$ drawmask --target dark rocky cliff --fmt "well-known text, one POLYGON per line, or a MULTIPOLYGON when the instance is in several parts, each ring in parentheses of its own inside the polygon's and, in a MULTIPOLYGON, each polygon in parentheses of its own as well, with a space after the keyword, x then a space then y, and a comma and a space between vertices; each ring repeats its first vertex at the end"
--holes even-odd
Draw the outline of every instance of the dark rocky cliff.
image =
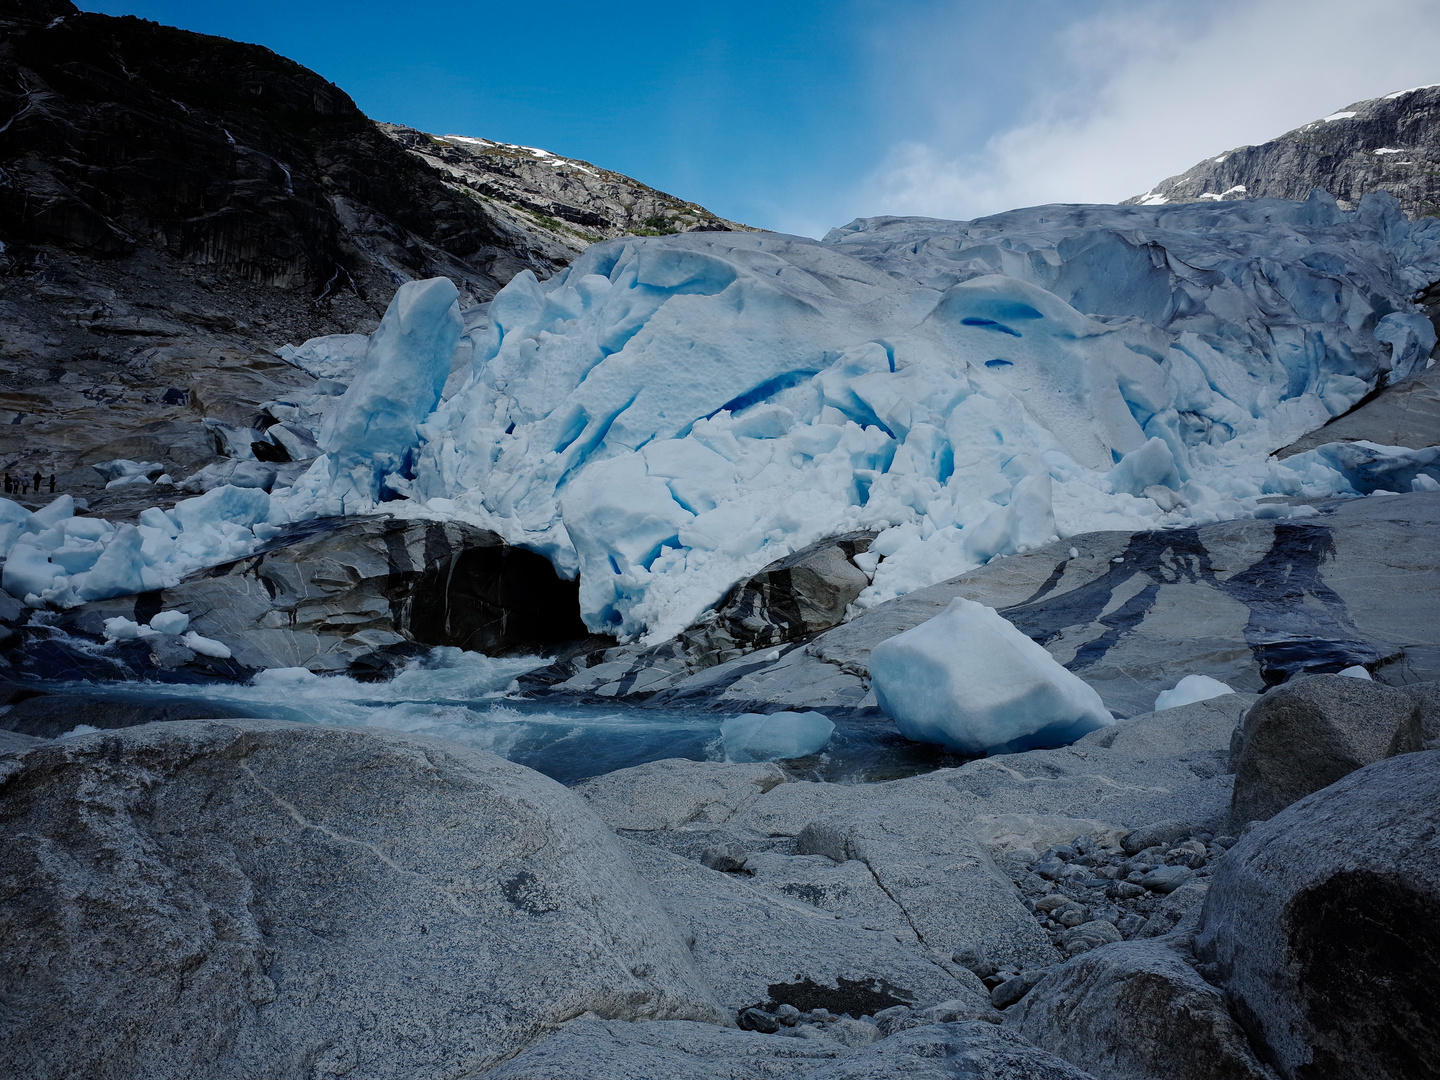
MULTIPOLYGON (((486 300, 523 269, 547 278, 594 240, 630 231, 738 228, 695 206, 598 167, 504 144, 436 140, 418 131, 374 123, 333 83, 268 49, 141 21, 80 12, 66 0, 0 0, 0 467, 11 474, 59 474, 59 490, 92 499, 92 510, 126 516, 92 465, 122 458, 161 465, 178 480, 233 450, 216 428, 262 429, 275 422, 265 403, 314 386, 316 378, 278 359, 273 349, 321 334, 373 330, 398 284, 418 277, 449 276, 460 287, 464 306, 486 300)), ((163 501, 164 489, 146 487, 144 500, 163 501)))
POLYGON ((1411 216, 1440 214, 1440 89, 1440 85, 1399 92, 1354 104, 1260 145, 1241 147, 1207 160, 1125 202, 1135 205, 1271 197, 1302 200, 1316 187, 1332 193, 1346 209, 1354 207, 1366 192, 1382 190, 1392 193, 1411 216))

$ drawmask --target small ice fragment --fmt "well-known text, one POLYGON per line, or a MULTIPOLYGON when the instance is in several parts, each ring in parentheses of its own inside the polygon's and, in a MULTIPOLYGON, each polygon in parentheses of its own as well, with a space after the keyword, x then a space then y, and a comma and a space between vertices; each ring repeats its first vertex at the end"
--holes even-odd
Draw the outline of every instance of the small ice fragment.
POLYGON ((1184 677, 1172 688, 1157 695, 1154 704, 1154 711, 1165 710, 1224 695, 1234 693, 1234 689, 1222 682, 1211 677, 1199 674, 1193 674, 1184 677))
POLYGON ((1125 560, 1123 556, 1117 556, 1112 559, 1112 563, 1117 564, 1123 564, 1125 560))
POLYGON ((834 724, 823 714, 812 711, 800 713, 786 711, 768 715, 749 713, 725 721, 721 726, 726 760, 732 762, 748 762, 771 761, 802 757, 817 753, 827 744, 834 730, 834 724))
POLYGON ((1363 665, 1353 665, 1338 671, 1338 675, 1373 681, 1371 674, 1363 665))
POLYGON ((993 609, 958 597, 945 611, 918 626, 880 643, 870 654, 870 671, 878 703, 906 738, 945 745, 965 753, 1004 752, 1070 742, 1095 729, 1115 723, 1098 693, 993 609))
POLYGON ((57 736, 57 741, 101 731, 103 729, 83 723, 57 736))
POLYGON ((125 617, 113 617, 104 620, 104 635, 107 640, 113 641, 134 639, 144 636, 151 636, 153 631, 125 617))
POLYGON ((150 628, 161 633, 176 635, 184 633, 188 628, 190 619, 188 615, 179 611, 171 610, 161 612, 152 617, 149 623, 150 628))
POLYGON ((1076 559, 1080 556, 1077 548, 1072 546, 1069 550, 1069 557, 1072 559, 1076 559))
POLYGON ((222 643, 213 639, 202 636, 192 630, 186 633, 181 640, 183 645, 197 653, 221 659, 228 659, 232 656, 230 649, 222 643))
POLYGON ((303 667, 285 667, 260 670, 251 678, 252 685, 259 686, 294 686, 317 680, 321 677, 303 667))

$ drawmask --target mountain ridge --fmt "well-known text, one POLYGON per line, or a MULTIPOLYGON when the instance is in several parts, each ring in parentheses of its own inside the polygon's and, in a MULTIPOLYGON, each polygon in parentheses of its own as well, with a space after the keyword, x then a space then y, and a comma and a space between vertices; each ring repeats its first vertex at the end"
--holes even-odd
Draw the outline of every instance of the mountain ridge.
POLYGON ((1266 198, 1304 199, 1317 187, 1334 194, 1343 209, 1353 209, 1367 191, 1390 191, 1410 217, 1440 215, 1440 84, 1404 90, 1354 103, 1261 144, 1238 147, 1199 162, 1186 171, 1163 180, 1148 191, 1125 200, 1121 205, 1157 205, 1166 203, 1266 198))

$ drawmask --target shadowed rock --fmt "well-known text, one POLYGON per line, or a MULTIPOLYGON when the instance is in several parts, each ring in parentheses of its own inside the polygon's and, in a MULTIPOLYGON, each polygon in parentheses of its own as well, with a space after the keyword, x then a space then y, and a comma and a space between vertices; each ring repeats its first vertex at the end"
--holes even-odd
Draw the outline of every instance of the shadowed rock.
POLYGON ((1286 1080, 1418 1080, 1440 1076, 1433 1049, 1440 1044, 1440 842, 1440 751, 1424 751, 1373 763, 1290 806, 1249 833, 1222 860, 1214 877, 1196 946, 1210 979, 1225 987, 1251 1036, 1286 1080))
POLYGON ((1374 761, 1421 749, 1423 734, 1420 709, 1413 696, 1402 689, 1339 675, 1318 675, 1273 690, 1247 711, 1233 750, 1231 765, 1236 775, 1230 815, 1231 827, 1237 829, 1250 821, 1267 819, 1297 800, 1374 761))

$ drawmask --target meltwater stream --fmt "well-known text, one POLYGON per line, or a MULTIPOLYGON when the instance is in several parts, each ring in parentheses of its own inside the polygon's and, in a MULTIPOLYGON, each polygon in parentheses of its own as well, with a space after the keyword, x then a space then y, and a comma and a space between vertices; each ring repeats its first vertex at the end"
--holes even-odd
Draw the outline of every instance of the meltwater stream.
MULTIPOLYGON (((171 698, 214 702, 218 714, 359 727, 378 727, 443 738, 497 754, 567 784, 662 758, 725 761, 720 724, 735 713, 698 709, 670 709, 532 701, 518 695, 515 680, 520 674, 550 662, 542 657, 496 658, 439 646, 386 682, 362 682, 343 676, 318 676, 302 668, 262 670, 249 684, 195 684, 63 682, 44 685, 50 692, 144 699, 171 698)), ((778 763, 796 778, 843 782, 873 782, 958 764, 966 759, 939 748, 903 740, 888 719, 836 719, 836 729, 828 746, 818 755, 778 763)), ((84 734, 94 729, 82 725, 69 734, 84 734)))

